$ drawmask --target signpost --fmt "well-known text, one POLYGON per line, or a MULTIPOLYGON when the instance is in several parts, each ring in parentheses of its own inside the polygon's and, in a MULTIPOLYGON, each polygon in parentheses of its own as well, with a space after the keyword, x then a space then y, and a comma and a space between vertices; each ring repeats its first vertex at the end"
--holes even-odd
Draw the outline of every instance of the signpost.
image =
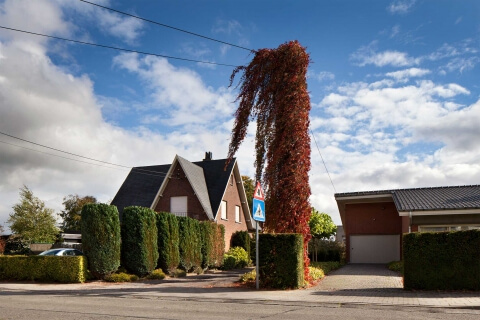
POLYGON ((259 241, 258 226, 258 222, 265 222, 265 212, 264 193, 261 187, 260 182, 257 182, 253 197, 253 213, 252 211, 253 218, 256 222, 256 289, 259 290, 259 241))

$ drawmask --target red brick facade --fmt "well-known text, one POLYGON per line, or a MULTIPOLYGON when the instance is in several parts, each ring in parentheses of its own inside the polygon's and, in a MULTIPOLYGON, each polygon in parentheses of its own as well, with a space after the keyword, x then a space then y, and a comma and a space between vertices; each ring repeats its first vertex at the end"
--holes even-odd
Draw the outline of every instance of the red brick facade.
MULTIPOLYGON (((376 203, 367 203, 345 204, 345 223, 344 227, 346 238, 346 255, 347 261, 350 261, 350 249, 350 235, 392 235, 397 234, 401 235, 405 223, 399 215, 393 202, 380 202, 376 203)), ((408 231, 408 223, 407 225, 407 233, 408 231)))
MULTIPOLYGON (((203 221, 209 220, 203 208, 187 178, 181 166, 177 162, 172 172, 172 174, 155 208, 156 212, 171 212, 170 201, 170 197, 187 196, 187 207, 188 217, 203 221)), ((236 180, 235 175, 232 173, 224 194, 223 199, 227 204, 227 219, 221 219, 221 207, 220 205, 217 212, 213 212, 214 216, 216 215, 216 222, 225 226, 225 249, 228 251, 232 234, 237 231, 247 231, 247 225, 245 219, 249 219, 249 215, 245 216, 242 206, 239 194, 239 186, 242 182, 236 180), (239 206, 240 222, 235 222, 235 207, 239 206)))
POLYGON ((170 203, 170 197, 187 196, 187 209, 188 217, 202 221, 209 220, 203 208, 187 178, 181 166, 177 162, 170 178, 155 208, 155 211, 160 212, 171 212, 170 203))
POLYGON ((219 207, 219 211, 217 212, 216 219, 218 223, 224 225, 225 229, 225 241, 226 251, 228 251, 230 244, 231 235, 237 231, 247 231, 247 225, 245 219, 250 219, 249 215, 245 216, 244 212, 242 209, 241 200, 239 195, 239 191, 238 187, 242 182, 236 180, 235 176, 232 174, 230 178, 224 195, 223 200, 227 202, 227 219, 225 220, 221 218, 221 206, 219 207), (240 217, 240 222, 235 222, 235 208, 237 205, 239 207, 240 217))

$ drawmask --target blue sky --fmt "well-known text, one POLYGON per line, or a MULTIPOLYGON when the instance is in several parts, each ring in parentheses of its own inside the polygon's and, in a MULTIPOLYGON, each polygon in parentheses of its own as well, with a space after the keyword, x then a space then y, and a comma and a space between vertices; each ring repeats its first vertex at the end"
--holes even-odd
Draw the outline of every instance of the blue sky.
MULTIPOLYGON (((287 41, 296 40, 306 47, 312 60, 308 74, 308 89, 311 95, 311 128, 324 158, 337 192, 454 185, 478 184, 480 180, 480 150, 478 146, 480 115, 480 1, 417 0, 359 1, 217 1, 90 0, 93 2, 176 27, 251 49, 274 48, 287 41)), ((0 131, 45 145, 104 161, 130 166, 170 163, 177 154, 192 161, 202 160, 205 151, 212 151, 215 159, 226 157, 235 108, 236 89, 228 87, 232 67, 194 63, 103 49, 0 30, 0 131)), ((190 59, 235 65, 246 65, 252 57, 247 51, 123 16, 76 0, 0 0, 0 25, 8 27, 90 42, 190 59)), ((25 185, 57 212, 62 209, 62 198, 70 194, 92 195, 103 201, 111 200, 129 172, 124 169, 87 164, 24 149, 29 148, 42 152, 59 153, 0 135, 0 224, 5 224, 12 207, 18 200, 18 189, 25 185)), ((329 213, 337 224, 341 223, 333 196, 335 192, 316 148, 312 143, 311 204, 319 210, 329 213)), ((253 123, 247 138, 237 155, 242 173, 253 177, 254 129, 253 123)))

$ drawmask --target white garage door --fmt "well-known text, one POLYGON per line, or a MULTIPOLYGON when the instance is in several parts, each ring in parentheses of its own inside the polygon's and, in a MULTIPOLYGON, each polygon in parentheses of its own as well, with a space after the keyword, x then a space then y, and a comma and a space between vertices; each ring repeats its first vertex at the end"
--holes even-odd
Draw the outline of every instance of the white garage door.
POLYGON ((387 263, 393 261, 400 261, 400 235, 352 235, 350 238, 350 263, 387 263))

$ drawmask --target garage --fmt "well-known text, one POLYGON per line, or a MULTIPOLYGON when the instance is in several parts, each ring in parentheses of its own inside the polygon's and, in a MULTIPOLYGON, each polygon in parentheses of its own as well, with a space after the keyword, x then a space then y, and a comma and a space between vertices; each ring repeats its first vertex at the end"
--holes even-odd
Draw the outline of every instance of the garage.
POLYGON ((400 261, 400 235, 350 235, 350 263, 387 263, 393 261, 400 261))

